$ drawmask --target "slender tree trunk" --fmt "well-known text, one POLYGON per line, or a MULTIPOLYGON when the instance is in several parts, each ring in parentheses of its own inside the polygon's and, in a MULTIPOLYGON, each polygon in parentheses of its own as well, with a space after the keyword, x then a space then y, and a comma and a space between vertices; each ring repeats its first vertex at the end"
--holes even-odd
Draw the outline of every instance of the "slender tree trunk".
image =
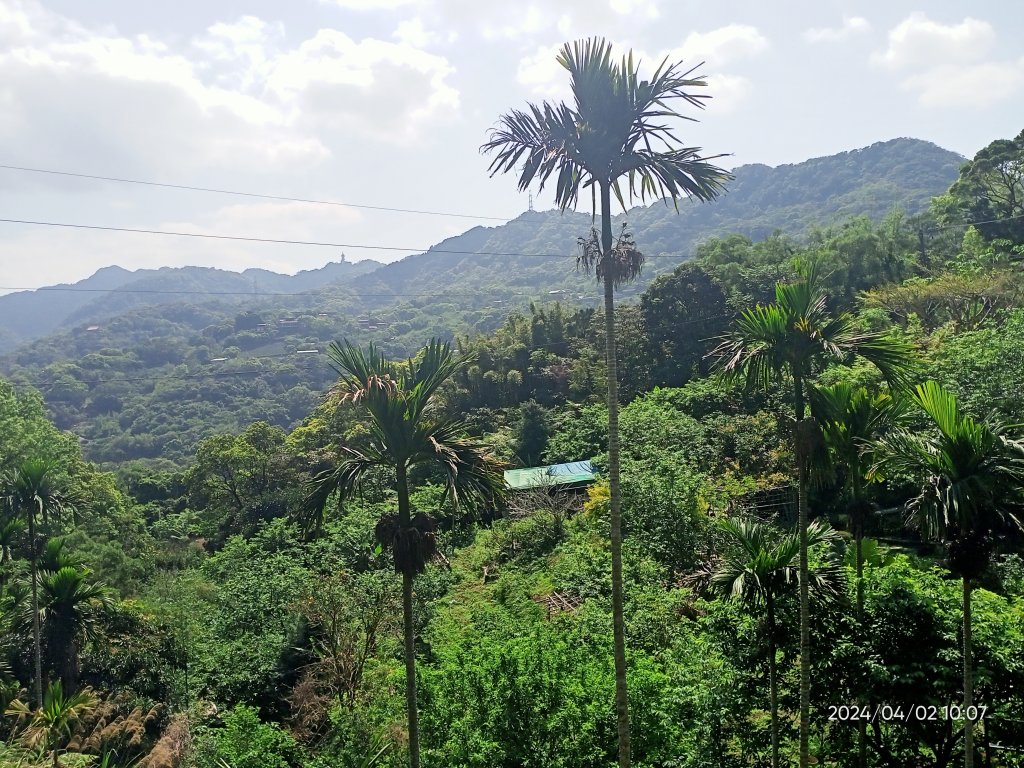
POLYGON ((43 705, 42 682, 41 633, 39 614, 38 585, 38 571, 35 522, 34 514, 30 513, 28 518, 31 578, 31 592, 33 623, 34 658, 35 674, 34 686, 37 708, 41 709, 43 705))
MULTIPOLYGON (((416 673, 415 630, 413 618, 413 573, 407 569, 403 569, 402 576, 403 608, 404 651, 406 674, 406 700, 408 724, 408 739, 410 763, 411 768, 419 768, 420 764, 417 701, 416 673)), ((399 524, 404 527, 410 524, 410 511, 407 472, 405 465, 400 462, 396 467, 399 516, 399 524)))
POLYGON ((614 290, 614 266, 611 259, 612 243, 610 185, 602 182, 601 193, 602 237, 601 242, 604 284, 605 343, 607 378, 608 434, 608 462, 610 494, 610 538, 612 561, 612 600, 615 679, 615 703, 618 739, 618 762, 620 768, 628 768, 631 764, 630 732, 626 667, 622 562, 621 499, 620 492, 617 365, 615 341, 614 290))
POLYGON ((963 578, 963 646, 964 726, 965 768, 973 768, 974 758, 973 722, 968 714, 973 706, 973 677, 971 609, 972 584, 970 578, 963 578))
POLYGON ((799 371, 794 371, 794 399, 796 422, 794 433, 796 446, 795 454, 798 467, 798 503, 800 649, 799 687, 800 691, 799 736, 799 767, 806 768, 809 764, 810 644, 809 588, 808 539, 807 533, 808 521, 807 494, 808 490, 806 444, 806 436, 804 432, 805 404, 802 378, 799 371))
POLYGON ((779 736, 778 713, 777 673, 776 662, 776 638, 774 598, 770 594, 766 597, 768 621, 769 655, 770 715, 771 713, 771 721, 772 768, 779 768, 779 736))

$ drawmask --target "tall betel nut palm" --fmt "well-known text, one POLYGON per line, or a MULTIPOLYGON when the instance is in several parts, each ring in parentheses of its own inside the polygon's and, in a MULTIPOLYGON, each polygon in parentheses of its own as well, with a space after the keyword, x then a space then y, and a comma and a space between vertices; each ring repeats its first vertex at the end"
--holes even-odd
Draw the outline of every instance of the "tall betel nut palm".
MULTIPOLYGON (((864 532, 871 506, 866 485, 876 479, 870 472, 876 441, 905 422, 910 403, 902 393, 871 392, 865 387, 856 387, 846 381, 829 386, 812 387, 809 393, 812 413, 821 425, 826 450, 820 454, 819 479, 831 481, 841 479, 846 498, 849 526, 854 538, 856 585, 855 619, 860 630, 864 632, 864 532)), ((858 768, 866 768, 866 721, 858 718, 858 768)))
POLYGON ((821 432, 813 419, 806 419, 807 386, 824 367, 833 363, 847 363, 859 356, 874 364, 890 382, 903 383, 914 367, 912 348, 897 338, 879 333, 863 333, 858 330, 854 318, 846 313, 835 315, 829 312, 817 265, 811 263, 797 282, 776 284, 776 301, 745 310, 710 355, 716 358, 718 367, 729 377, 744 379, 748 386, 770 387, 772 383, 786 377, 791 388, 795 420, 793 436, 798 479, 798 530, 800 537, 799 590, 800 616, 800 768, 809 765, 810 625, 808 587, 808 497, 809 456, 821 432))
MULTIPOLYGON (((729 548, 710 574, 709 585, 715 591, 753 606, 764 605, 768 654, 772 768, 780 768, 779 739, 777 656, 777 602, 797 580, 800 540, 799 534, 780 531, 765 523, 754 520, 725 519, 719 525, 729 541, 729 548)), ((829 598, 839 595, 842 579, 840 568, 834 559, 826 561, 812 572, 811 586, 820 597, 829 598)), ((836 540, 836 533, 825 523, 817 519, 809 526, 807 537, 810 545, 830 544, 836 540)))
POLYGON ((879 441, 874 470, 917 477, 921 482, 919 495, 908 503, 908 512, 926 536, 943 541, 947 548, 947 563, 950 571, 962 579, 963 603, 963 674, 965 767, 974 767, 973 729, 976 716, 973 705, 973 679, 971 597, 974 584, 988 567, 996 536, 1011 526, 1024 531, 1024 437, 994 416, 979 420, 961 412, 956 396, 933 381, 918 385, 912 399, 927 415, 931 431, 896 430, 879 441))
POLYGON ((375 535, 380 545, 392 553, 396 571, 402 575, 404 639, 409 750, 411 768, 420 768, 415 659, 415 628, 413 620, 413 581, 435 554, 434 522, 427 513, 411 514, 408 476, 411 468, 426 465, 442 472, 452 504, 495 504, 504 492, 503 476, 498 463, 481 445, 465 436, 465 423, 441 415, 432 400, 442 384, 470 362, 467 356, 456 356, 448 344, 432 339, 416 358, 396 363, 385 358, 371 343, 367 351, 348 344, 331 343, 328 354, 339 378, 335 391, 341 401, 363 406, 369 417, 369 443, 363 451, 341 446, 343 458, 336 467, 323 471, 313 479, 305 506, 314 515, 321 514, 331 495, 338 491, 344 497, 352 493, 369 471, 378 468, 394 471, 397 496, 397 515, 386 515, 376 526, 375 535))
POLYGON ((54 478, 55 468, 49 462, 38 459, 29 459, 14 468, 3 480, 3 497, 5 504, 17 519, 24 520, 28 529, 29 548, 32 626, 34 651, 34 690, 37 707, 43 707, 42 647, 40 618, 39 589, 39 544, 36 527, 41 523, 45 524, 52 518, 74 509, 74 500, 71 494, 59 487, 54 478))
POLYGON ((614 288, 638 276, 643 260, 628 234, 613 244, 611 194, 626 209, 621 180, 626 179, 629 199, 672 198, 678 210, 678 199, 685 196, 708 202, 720 194, 730 176, 701 155, 701 149, 682 146, 668 119, 694 120, 677 111, 676 102, 701 109, 707 96, 692 92, 706 85, 704 78, 665 59, 648 80, 641 80, 631 52, 619 62, 613 61, 611 43, 599 38, 564 44, 556 60, 569 72, 573 104, 543 102, 502 116, 481 151, 496 154, 489 168, 491 174, 516 172, 520 191, 537 182, 541 191, 553 174, 556 178, 555 201, 561 210, 574 207, 582 190, 590 188, 594 217, 600 211, 601 231, 582 241, 581 265, 594 268, 604 287, 605 341, 608 388, 608 471, 610 484, 613 620, 619 764, 624 768, 630 764, 629 726, 623 610, 617 375, 614 318, 614 288))

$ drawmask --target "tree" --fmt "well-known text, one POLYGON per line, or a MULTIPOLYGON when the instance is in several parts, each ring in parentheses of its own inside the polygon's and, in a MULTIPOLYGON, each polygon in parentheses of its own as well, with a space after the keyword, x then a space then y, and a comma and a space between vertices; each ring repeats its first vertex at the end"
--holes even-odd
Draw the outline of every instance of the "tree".
POLYGON ((39 580, 36 528, 38 523, 47 523, 50 519, 74 510, 74 499, 68 492, 58 487, 54 479, 55 466, 46 460, 30 459, 17 466, 4 480, 4 500, 15 516, 26 521, 28 527, 33 637, 35 660, 35 697, 39 708, 43 708, 41 634, 39 610, 38 584, 39 580))
POLYGON ((44 617, 48 656, 53 666, 58 671, 64 690, 71 692, 77 687, 79 670, 78 658, 81 638, 95 637, 100 614, 114 603, 112 596, 106 586, 88 581, 90 571, 70 566, 64 566, 55 571, 47 573, 40 579, 43 596, 41 608, 44 617))
POLYGON ((49 752, 53 768, 60 768, 59 754, 61 750, 60 744, 72 736, 79 723, 95 709, 97 704, 95 696, 87 689, 66 697, 59 680, 49 685, 43 702, 34 713, 24 702, 16 700, 8 707, 6 714, 23 719, 28 718, 28 723, 22 735, 22 739, 29 748, 49 752))
POLYGON ((838 476, 847 497, 846 507, 850 529, 855 541, 856 593, 856 612, 859 620, 863 612, 863 544, 865 521, 870 508, 866 485, 876 479, 869 471, 877 441, 905 422, 910 403, 903 396, 886 392, 872 393, 865 387, 856 387, 847 382, 841 382, 830 386, 814 387, 810 390, 811 411, 821 425, 826 453, 823 457, 826 462, 824 471, 834 479, 838 476))
POLYGON ((523 465, 529 467, 538 465, 546 449, 550 432, 547 413, 534 399, 523 403, 519 409, 519 416, 515 425, 514 444, 513 448, 515 455, 523 465))
MULTIPOLYGON (((849 524, 855 543, 856 596, 855 615, 858 626, 863 630, 864 609, 863 544, 865 519, 871 507, 864 486, 873 479, 869 472, 875 442, 903 422, 909 405, 905 398, 885 393, 872 394, 864 387, 855 387, 844 381, 831 386, 811 388, 811 409, 821 424, 826 452, 824 456, 827 474, 834 476, 838 473, 847 497, 847 511, 849 524)), ((866 765, 866 721, 858 718, 858 734, 859 764, 861 768, 866 765)))
POLYGON ((961 168, 959 177, 947 194, 936 199, 936 207, 942 220, 974 224, 988 240, 1005 239, 1015 244, 1024 244, 1024 130, 1012 139, 1001 139, 994 141, 980 151, 961 168))
POLYGON ((409 470, 422 467, 441 471, 452 504, 494 504, 505 491, 498 463, 478 442, 464 437, 466 424, 439 414, 432 399, 440 386, 471 361, 467 356, 455 356, 449 344, 432 339, 416 358, 400 363, 389 361, 371 344, 366 352, 347 343, 332 342, 327 352, 339 377, 335 392, 341 401, 365 406, 371 424, 368 444, 364 451, 342 446, 342 462, 314 477, 305 507, 321 514, 330 496, 337 491, 342 497, 350 495, 369 471, 380 467, 394 472, 399 512, 381 518, 374 532, 379 544, 392 552, 396 571, 402 574, 404 645, 410 761, 412 768, 419 768, 420 753, 416 695, 415 636, 412 602, 413 581, 435 554, 434 521, 425 512, 412 516, 409 498, 409 470))
POLYGON ((727 329, 730 315, 725 291, 703 268, 689 261, 670 274, 658 276, 641 297, 640 308, 648 337, 647 352, 653 362, 652 381, 659 386, 680 387, 696 375, 706 375, 707 354, 710 345, 708 339, 719 335, 727 329))
POLYGON ((973 689, 971 598, 974 583, 988 567, 996 536, 1010 525, 1024 530, 1024 516, 1019 512, 1024 501, 1024 438, 1011 434, 1010 426, 994 416, 979 420, 962 413, 955 395, 930 380, 916 387, 912 400, 924 411, 933 430, 929 434, 902 428, 879 440, 875 470, 920 477, 921 492, 908 503, 908 513, 926 535, 946 542, 949 571, 961 578, 963 590, 963 670, 965 767, 973 768, 973 689))
MULTIPOLYGON (((753 606, 764 605, 767 628, 772 750, 772 768, 779 768, 778 698, 776 661, 776 601, 798 578, 801 535, 781 532, 761 521, 725 519, 719 524, 733 546, 711 573, 710 586, 717 591, 753 606)), ((840 594, 841 572, 835 562, 815 569, 813 576, 815 590, 826 597, 840 594)), ((817 519, 807 529, 807 540, 810 545, 835 541, 835 532, 825 523, 817 519)))
POLYGON ((702 107, 705 97, 689 90, 707 85, 702 77, 665 58, 649 80, 641 80, 631 52, 618 63, 612 60, 612 45, 600 37, 564 45, 556 61, 569 72, 574 105, 547 102, 503 115, 481 151, 497 153, 489 168, 491 174, 516 172, 520 191, 528 189, 536 179, 541 190, 552 175, 557 175, 555 201, 561 210, 574 206, 582 190, 590 189, 595 218, 600 197, 601 231, 581 240, 580 265, 589 270, 592 266, 604 285, 605 343, 607 383, 609 456, 608 471, 611 494, 612 603, 616 675, 616 705, 620 768, 630 766, 629 725, 624 632, 621 548, 621 494, 619 484, 618 381, 615 341, 614 289, 638 276, 644 258, 626 231, 613 243, 611 212, 611 194, 626 208, 620 179, 627 176, 629 198, 671 197, 676 205, 683 195, 707 202, 720 194, 729 175, 700 155, 700 148, 683 147, 665 118, 689 119, 669 104, 675 98, 692 107, 702 107))
POLYGON ((902 381, 912 368, 912 349, 891 335, 859 332, 853 317, 846 313, 832 315, 827 306, 827 297, 820 287, 818 266, 813 263, 804 269, 801 279, 789 284, 777 283, 775 302, 745 310, 712 353, 720 369, 730 378, 744 379, 747 385, 768 389, 773 381, 789 376, 795 417, 793 436, 798 478, 798 526, 800 538, 800 767, 805 768, 809 763, 810 651, 809 578, 807 547, 808 505, 808 458, 820 435, 813 420, 806 420, 806 384, 828 363, 848 363, 856 354, 870 361, 891 381, 902 381))

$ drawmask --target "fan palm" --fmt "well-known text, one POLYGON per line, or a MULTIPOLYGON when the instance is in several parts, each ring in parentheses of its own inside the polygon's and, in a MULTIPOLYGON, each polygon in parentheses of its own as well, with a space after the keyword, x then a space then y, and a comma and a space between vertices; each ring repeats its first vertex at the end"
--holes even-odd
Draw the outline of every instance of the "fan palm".
POLYGON ((701 109, 707 96, 692 92, 706 85, 704 78, 665 58, 649 80, 641 80, 631 52, 619 62, 613 61, 611 44, 599 37, 562 46, 556 61, 569 72, 574 105, 545 103, 503 115, 481 150, 496 155, 488 168, 492 174, 515 172, 521 192, 537 182, 541 191, 552 176, 556 176, 555 202, 561 210, 575 206, 581 191, 590 188, 593 214, 601 213, 601 231, 592 230, 590 239, 581 239, 580 266, 594 268, 604 287, 605 339, 608 415, 608 471, 610 488, 613 622, 619 762, 622 768, 630 764, 628 701, 626 688, 621 549, 621 501, 619 481, 618 399, 614 317, 614 288, 637 277, 644 259, 626 232, 613 244, 611 194, 626 209, 621 180, 625 177, 629 200, 670 196, 678 209, 678 199, 685 196, 708 202, 720 194, 730 176, 701 155, 701 149, 682 146, 666 119, 690 119, 674 108, 673 101, 701 109))
MULTIPOLYGON (((777 631, 776 622, 776 602, 779 596, 796 583, 799 570, 800 536, 793 533, 784 533, 762 521, 725 519, 720 524, 732 546, 711 573, 709 583, 712 589, 753 606, 764 605, 767 628, 771 722, 772 767, 779 768, 778 706, 776 656, 777 631)), ((840 595, 842 575, 837 563, 828 563, 812 572, 812 585, 817 593, 830 597, 840 595)), ((835 532, 824 522, 816 520, 808 527, 807 538, 810 545, 833 542, 836 538, 835 532)))
POLYGON ((452 503, 493 504, 504 492, 503 476, 497 463, 480 444, 464 437, 466 429, 462 421, 445 418, 430 406, 440 386, 470 362, 467 356, 455 356, 449 344, 432 339, 417 358, 399 364, 388 360, 371 344, 367 352, 348 344, 332 343, 327 353, 340 377, 336 390, 341 400, 364 405, 370 417, 368 447, 363 451, 342 447, 343 461, 315 476, 305 503, 307 510, 321 514, 333 492, 349 496, 371 469, 382 468, 394 470, 398 505, 397 515, 386 516, 376 525, 375 536, 381 545, 392 552, 396 571, 402 574, 404 638, 410 761, 413 768, 419 767, 419 737, 416 699, 415 644, 412 602, 413 580, 435 553, 434 524, 428 514, 411 515, 408 474, 413 467, 428 466, 441 470, 452 503))
POLYGON ((816 264, 810 264, 795 283, 777 283, 775 302, 746 309, 712 352, 716 365, 727 377, 744 380, 748 386, 767 388, 784 377, 790 380, 795 419, 794 446, 798 478, 798 531, 801 538, 800 555, 800 767, 805 768, 809 763, 810 634, 807 545, 808 505, 808 458, 820 434, 813 420, 806 420, 806 386, 823 367, 833 363, 848 363, 856 356, 861 356, 875 365, 891 382, 903 382, 913 367, 912 347, 893 337, 876 333, 860 333, 851 314, 832 314, 827 307, 827 297, 820 285, 820 274, 816 264))
POLYGON ((961 578, 963 587, 963 659, 965 767, 973 767, 973 723, 968 714, 973 702, 973 679, 971 603, 973 584, 988 566, 996 534, 1010 526, 1024 529, 1024 438, 995 416, 979 420, 961 412, 956 396, 933 381, 918 385, 912 398, 925 413, 933 431, 924 433, 902 428, 879 440, 874 470, 920 477, 922 491, 908 503, 908 512, 926 536, 946 542, 948 568, 961 578))
POLYGON ((33 712, 28 706, 19 700, 14 701, 6 710, 7 715, 29 720, 22 734, 22 740, 30 749, 38 749, 49 752, 53 768, 60 768, 59 754, 61 750, 60 745, 69 739, 80 722, 96 708, 97 700, 89 690, 84 690, 69 696, 65 695, 60 682, 56 681, 49 685, 42 706, 33 712))
POLYGON ((38 589, 38 559, 36 529, 38 523, 47 523, 49 519, 74 510, 74 500, 68 492, 58 486, 54 479, 55 469, 51 463, 41 459, 30 459, 17 466, 4 480, 3 499, 16 517, 25 521, 28 527, 32 616, 35 669, 34 689, 38 708, 43 706, 41 644, 38 589))

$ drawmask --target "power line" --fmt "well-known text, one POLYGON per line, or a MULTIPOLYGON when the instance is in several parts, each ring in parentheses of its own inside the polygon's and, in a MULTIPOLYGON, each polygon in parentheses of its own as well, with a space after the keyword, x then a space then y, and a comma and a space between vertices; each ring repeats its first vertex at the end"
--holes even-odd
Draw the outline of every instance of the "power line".
POLYGON ((930 227, 924 231, 937 231, 955 228, 964 228, 978 225, 994 223, 1000 223, 1024 218, 1024 214, 1001 218, 972 222, 930 227))
POLYGON ((0 164, 1 169, 114 182, 183 190, 222 194, 272 200, 344 207, 391 212, 482 220, 508 221, 507 217, 481 216, 469 214, 357 204, 326 200, 301 198, 198 186, 166 183, 116 177, 95 175, 73 172, 0 164))
MULTIPOLYGON (((226 235, 143 229, 74 223, 0 218, 0 223, 115 232, 221 240, 307 246, 404 252, 424 255, 431 253, 466 255, 535 258, 577 258, 572 254, 476 251, 438 248, 433 246, 427 248, 356 244, 226 235)), ((686 257, 676 254, 664 253, 644 257, 645 259, 660 258, 669 258, 682 259, 686 257)))
POLYGON ((254 237, 144 229, 58 222, 30 220, 20 220, 0 218, 1 223, 119 232, 141 234, 252 242, 337 248, 347 248, 392 251, 401 251, 413 253, 437 253, 494 256, 544 257, 549 258, 566 258, 567 254, 529 254, 510 252, 486 252, 432 248, 406 247, 356 244, 254 237))

